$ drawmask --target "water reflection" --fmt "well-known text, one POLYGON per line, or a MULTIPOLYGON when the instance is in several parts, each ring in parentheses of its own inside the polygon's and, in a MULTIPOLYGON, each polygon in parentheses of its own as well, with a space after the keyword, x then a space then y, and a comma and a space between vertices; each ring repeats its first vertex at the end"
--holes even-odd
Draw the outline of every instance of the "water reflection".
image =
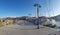
POLYGON ((60 21, 56 21, 56 25, 59 26, 60 26, 60 21))

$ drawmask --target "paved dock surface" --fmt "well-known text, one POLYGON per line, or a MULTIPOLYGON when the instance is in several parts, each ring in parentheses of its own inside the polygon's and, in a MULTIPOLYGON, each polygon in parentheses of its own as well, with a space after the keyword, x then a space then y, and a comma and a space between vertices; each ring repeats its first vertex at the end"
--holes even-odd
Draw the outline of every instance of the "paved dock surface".
POLYGON ((2 28, 0 28, 0 35, 48 35, 49 34, 54 35, 52 34, 60 35, 59 32, 60 34, 60 32, 54 31, 50 29, 46 28, 44 28, 36 29, 36 26, 26 26, 14 25, 9 25, 11 26, 6 26, 2 28))

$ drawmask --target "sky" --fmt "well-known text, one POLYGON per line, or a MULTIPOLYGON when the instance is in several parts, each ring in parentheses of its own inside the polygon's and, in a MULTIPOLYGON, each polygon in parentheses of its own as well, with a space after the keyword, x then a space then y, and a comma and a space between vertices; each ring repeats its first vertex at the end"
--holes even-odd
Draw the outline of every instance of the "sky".
POLYGON ((36 16, 36 8, 34 6, 35 3, 37 3, 41 5, 41 8, 39 10, 39 16, 50 16, 48 15, 53 16, 55 16, 59 14, 60 14, 60 0, 0 0, 0 17, 15 17, 20 16, 18 17, 25 16, 36 16), (32 15, 29 15, 30 14, 32 15))

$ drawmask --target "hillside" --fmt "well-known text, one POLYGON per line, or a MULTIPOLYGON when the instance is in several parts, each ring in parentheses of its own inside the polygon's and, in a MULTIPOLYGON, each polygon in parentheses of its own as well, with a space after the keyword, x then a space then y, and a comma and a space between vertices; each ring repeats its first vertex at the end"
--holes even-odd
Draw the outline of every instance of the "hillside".
POLYGON ((52 17, 50 17, 56 20, 56 21, 60 21, 60 13, 59 15, 52 17))

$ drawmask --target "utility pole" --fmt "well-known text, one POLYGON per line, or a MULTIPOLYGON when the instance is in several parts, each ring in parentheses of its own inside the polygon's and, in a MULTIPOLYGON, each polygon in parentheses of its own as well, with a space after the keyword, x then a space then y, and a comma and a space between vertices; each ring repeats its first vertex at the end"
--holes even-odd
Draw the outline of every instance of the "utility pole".
MULTIPOLYGON (((37 4, 33 4, 35 5, 33 6, 37 8, 37 21, 39 17, 39 8, 41 8, 41 5, 37 4)), ((36 24, 38 24, 37 29, 39 29, 39 23, 36 24)))

